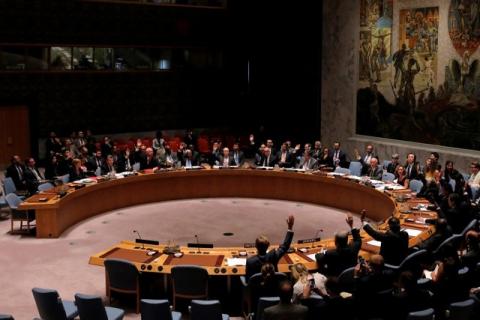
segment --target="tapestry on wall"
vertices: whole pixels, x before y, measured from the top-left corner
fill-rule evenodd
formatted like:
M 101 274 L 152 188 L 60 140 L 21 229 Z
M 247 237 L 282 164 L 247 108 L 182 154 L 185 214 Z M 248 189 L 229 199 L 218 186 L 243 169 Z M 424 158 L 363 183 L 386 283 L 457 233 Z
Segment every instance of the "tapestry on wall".
M 391 13 L 392 1 L 384 1 L 364 0 L 362 4 L 360 18 L 360 38 L 359 89 L 357 95 L 357 134 L 471 149 L 480 149 L 480 112 L 478 102 L 480 98 L 480 65 L 474 55 L 480 43 L 480 0 L 452 0 L 446 17 L 440 17 L 438 7 L 411 8 L 398 10 L 398 15 L 390 19 L 398 28 L 396 39 L 397 49 L 383 57 L 375 56 L 373 49 L 369 49 L 365 43 L 367 29 L 374 35 L 379 35 L 379 22 L 388 19 L 386 13 Z M 383 39 L 371 37 L 371 47 L 381 47 Z M 439 34 L 439 24 L 448 22 L 448 34 Z M 369 74 L 365 70 L 365 52 L 369 52 Z M 440 54 L 448 55 L 443 65 L 439 65 L 438 58 Z M 445 69 L 442 79 L 437 78 L 439 68 Z M 379 65 L 380 77 L 377 78 L 376 65 Z M 384 28 L 381 34 L 387 35 L 388 31 Z M 439 39 L 445 42 L 439 43 Z

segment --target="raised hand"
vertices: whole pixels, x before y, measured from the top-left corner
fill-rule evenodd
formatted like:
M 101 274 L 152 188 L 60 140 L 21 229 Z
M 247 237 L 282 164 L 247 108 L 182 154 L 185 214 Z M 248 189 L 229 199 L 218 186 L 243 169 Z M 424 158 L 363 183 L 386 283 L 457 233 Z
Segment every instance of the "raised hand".
M 287 222 L 288 229 L 291 230 L 293 228 L 294 222 L 295 219 L 293 215 L 291 215 L 287 218 L 286 222 Z
M 348 224 L 351 229 L 353 228 L 353 221 L 354 223 L 353 217 L 351 213 L 347 213 L 346 219 L 345 220 L 347 224 Z

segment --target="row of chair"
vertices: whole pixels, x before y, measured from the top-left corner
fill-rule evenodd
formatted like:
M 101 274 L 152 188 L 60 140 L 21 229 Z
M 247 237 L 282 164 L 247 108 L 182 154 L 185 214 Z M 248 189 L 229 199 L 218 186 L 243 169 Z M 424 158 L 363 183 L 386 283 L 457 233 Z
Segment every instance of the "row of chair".
M 71 301 L 62 300 L 56 290 L 39 288 L 33 288 L 32 291 L 39 314 L 41 320 L 72 320 L 79 316 L 81 320 L 119 320 L 123 319 L 125 313 L 122 309 L 104 306 L 102 297 L 82 294 L 75 294 L 75 302 Z M 161 300 L 141 299 L 141 316 L 142 320 L 154 320 L 158 319 L 173 320 L 181 320 L 181 312 L 172 311 L 168 300 Z M 192 300 L 190 307 L 190 319 L 195 320 L 214 319 L 229 320 L 229 315 L 221 313 L 221 303 L 217 300 Z M 11 316 L 0 319 L 13 319 Z

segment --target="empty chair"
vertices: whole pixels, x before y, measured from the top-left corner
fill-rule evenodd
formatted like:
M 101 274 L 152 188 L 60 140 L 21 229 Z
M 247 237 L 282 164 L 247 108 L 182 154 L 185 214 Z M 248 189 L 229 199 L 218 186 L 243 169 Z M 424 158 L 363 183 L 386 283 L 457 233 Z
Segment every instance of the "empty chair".
M 360 162 L 356 161 L 352 161 L 351 163 L 350 161 L 349 169 L 351 173 L 351 175 L 360 176 L 361 176 L 362 166 L 362 164 Z
M 456 185 L 456 181 L 454 179 L 450 179 L 449 182 L 450 186 L 451 186 L 453 191 L 455 192 Z
M 449 246 L 453 246 L 455 249 L 459 245 L 464 238 L 464 237 L 461 236 L 463 235 L 455 234 L 446 239 L 439 245 L 437 249 L 433 251 L 433 256 L 436 257 L 437 257 L 442 254 L 443 251 L 445 247 Z
M 64 184 L 66 184 L 70 182 L 70 174 L 65 174 L 65 175 L 58 177 Z
M 470 320 L 473 312 L 475 301 L 472 299 L 468 299 L 460 302 L 451 303 L 449 307 L 450 316 L 449 319 L 454 320 Z
M 409 186 L 409 187 L 413 192 L 418 193 L 422 190 L 423 186 L 423 183 L 419 180 L 414 179 L 410 181 Z
M 2 193 L 0 196 L 0 208 L 2 208 L 8 206 L 7 202 L 6 201 L 5 197 Z
M 97 168 L 94 173 L 96 174 L 94 175 L 98 177 L 101 176 L 101 167 L 100 166 L 98 167 Z
M 228 320 L 229 316 L 226 314 L 222 314 L 220 301 L 216 300 L 192 300 L 190 307 L 190 320 Z
M 173 267 L 171 270 L 173 293 L 173 305 L 175 310 L 176 304 L 176 298 L 197 299 L 208 299 L 208 273 L 206 269 L 195 265 L 179 265 Z
M 337 173 L 343 174 L 350 175 L 350 170 L 346 168 L 338 167 L 337 166 L 334 172 Z
M 54 188 L 54 185 L 51 183 L 49 182 L 48 182 L 38 185 L 37 189 L 39 192 L 48 190 Z
M 32 291 L 39 315 L 42 320 L 62 320 L 73 319 L 78 316 L 78 312 L 77 308 L 72 301 L 63 301 L 61 300 L 57 291 L 52 289 L 34 288 L 33 287 Z
M 256 313 L 254 318 L 258 320 L 262 320 L 264 315 L 264 310 L 269 307 L 279 304 L 281 298 L 277 297 L 261 297 L 258 301 Z
M 141 320 L 156 320 L 160 319 L 165 320 L 181 320 L 181 312 L 172 311 L 168 300 L 161 300 L 141 299 Z
M 130 294 L 135 294 L 136 298 L 136 313 L 140 313 L 140 294 L 139 273 L 135 265 L 129 261 L 120 259 L 106 259 L 104 262 L 106 273 L 107 296 L 111 305 L 112 297 L 112 291 Z
M 75 302 L 77 306 L 80 320 L 119 320 L 123 319 L 124 315 L 124 311 L 121 309 L 109 307 L 105 307 L 102 300 L 100 296 L 95 296 L 80 294 L 75 294 Z
M 395 175 L 393 174 L 388 172 L 384 172 L 382 176 L 382 181 L 387 182 L 393 182 L 395 179 Z
M 13 316 L 4 314 L 0 314 L 0 320 L 14 320 Z
M 12 178 L 8 177 L 7 177 L 3 179 L 4 190 L 5 196 L 11 193 L 13 193 L 18 194 L 21 199 L 23 199 L 25 198 L 23 194 L 19 194 L 17 191 L 15 184 Z
M 430 309 L 422 310 L 423 311 L 410 312 L 407 317 L 407 320 L 433 320 L 434 318 L 434 309 L 432 308 L 428 308 Z
M 15 221 L 20 221 L 20 227 L 19 231 L 23 233 L 23 222 L 27 222 L 27 228 L 26 233 L 30 232 L 30 222 L 35 221 L 35 215 L 34 211 L 30 210 L 23 210 L 17 209 L 22 202 L 22 200 L 15 193 L 11 193 L 6 196 L 7 203 L 10 208 L 11 212 L 11 232 L 13 235 L 14 231 L 13 226 Z

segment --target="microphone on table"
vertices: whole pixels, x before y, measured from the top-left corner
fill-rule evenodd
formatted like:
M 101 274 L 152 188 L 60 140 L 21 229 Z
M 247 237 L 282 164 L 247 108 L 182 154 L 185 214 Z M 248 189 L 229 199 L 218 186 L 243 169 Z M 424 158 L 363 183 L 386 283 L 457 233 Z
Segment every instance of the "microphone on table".
M 143 240 L 140 234 L 137 230 L 133 230 L 133 233 L 136 233 L 141 241 L 142 240 Z M 144 244 L 142 241 L 142 249 L 144 249 Z
M 197 253 L 201 253 L 200 248 L 199 242 L 198 235 L 194 235 L 196 239 L 197 247 Z
M 322 229 L 318 229 L 315 234 L 315 237 L 313 238 L 318 238 L 319 233 L 323 233 L 325 231 Z

